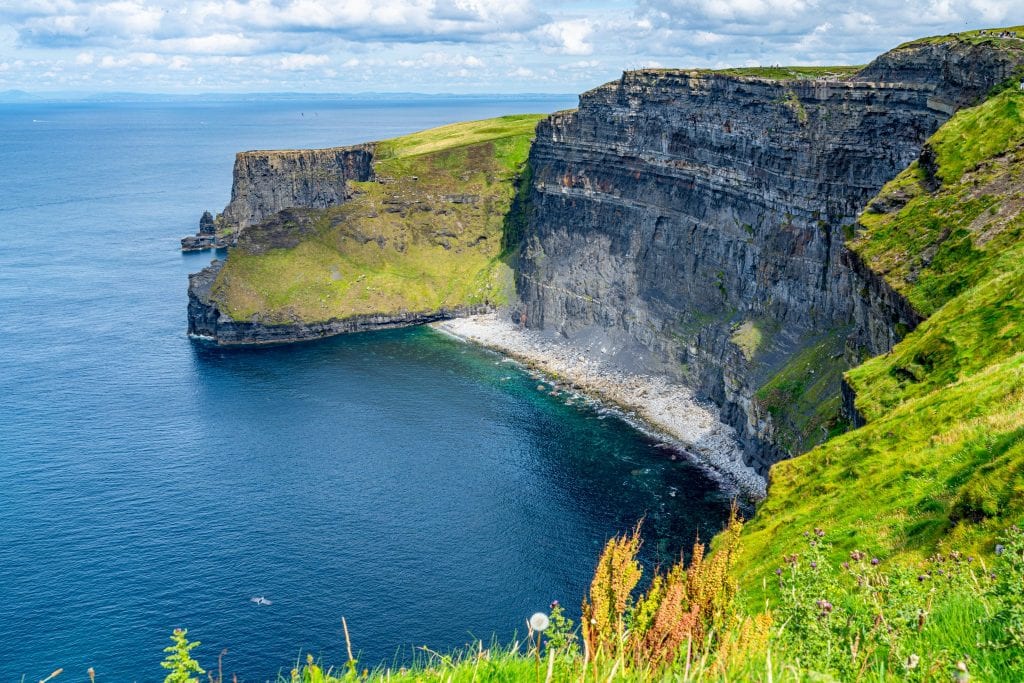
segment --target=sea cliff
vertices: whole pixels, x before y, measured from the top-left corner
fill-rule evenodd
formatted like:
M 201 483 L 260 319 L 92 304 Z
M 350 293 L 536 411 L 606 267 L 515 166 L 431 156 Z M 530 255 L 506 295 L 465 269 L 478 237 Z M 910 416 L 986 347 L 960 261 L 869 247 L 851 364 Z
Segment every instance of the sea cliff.
M 570 339 L 601 339 L 626 364 L 662 370 L 693 386 L 720 406 L 723 419 L 735 428 L 745 443 L 749 464 L 764 473 L 771 463 L 822 441 L 841 423 L 840 374 L 863 357 L 885 352 L 921 318 L 844 246 L 855 233 L 857 216 L 882 186 L 917 158 L 926 139 L 958 109 L 976 102 L 1024 62 L 1021 50 L 998 50 L 952 40 L 899 47 L 850 77 L 776 79 L 686 70 L 639 70 L 582 95 L 578 109 L 553 115 L 540 124 L 530 158 L 532 179 L 517 274 L 521 318 L 529 325 Z
M 745 464 L 765 476 L 773 462 L 805 451 L 863 421 L 842 374 L 868 357 L 886 352 L 925 318 L 874 267 L 846 245 L 859 234 L 862 211 L 889 211 L 892 196 L 868 206 L 884 185 L 915 161 L 927 172 L 930 156 L 924 142 L 959 110 L 978 103 L 1024 66 L 1024 42 L 948 36 L 901 45 L 860 69 L 639 70 L 580 96 L 579 107 L 541 119 L 525 165 L 503 163 L 507 138 L 484 134 L 426 132 L 395 141 L 327 150 L 242 153 L 236 161 L 231 201 L 218 219 L 217 234 L 234 245 L 225 265 L 192 277 L 189 331 L 224 344 L 298 340 L 382 326 L 413 324 L 508 305 L 514 322 L 581 348 L 600 348 L 603 356 L 627 371 L 664 374 L 714 403 L 743 446 Z M 387 277 L 364 281 L 381 264 L 400 264 L 407 277 L 400 286 Z M 460 295 L 441 294 L 448 281 L 462 287 Z M 408 282 L 427 282 L 429 292 L 411 292 Z M 486 195 L 493 178 L 500 178 L 497 194 Z M 457 168 L 435 184 L 439 168 Z M 515 291 L 499 283 L 514 275 Z M 533 131 L 517 132 L 519 144 Z

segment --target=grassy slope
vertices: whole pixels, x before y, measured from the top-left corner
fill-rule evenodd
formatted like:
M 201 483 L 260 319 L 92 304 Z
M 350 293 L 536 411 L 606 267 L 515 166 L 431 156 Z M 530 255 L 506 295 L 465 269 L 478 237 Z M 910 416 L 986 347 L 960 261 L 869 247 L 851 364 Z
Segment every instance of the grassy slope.
M 995 532 L 1024 517 L 1024 223 L 1024 114 L 1024 95 L 1014 88 L 957 115 L 928 142 L 934 153 L 934 178 L 941 181 L 937 188 L 921 164 L 914 164 L 885 187 L 874 207 L 892 207 L 889 213 L 864 212 L 860 233 L 849 245 L 929 318 L 888 354 L 871 360 L 846 374 L 869 424 L 773 468 L 769 496 L 747 528 L 741 562 L 747 587 L 757 590 L 786 550 L 781 532 L 826 526 L 838 558 L 857 548 L 888 558 L 916 562 L 941 547 L 990 552 Z
M 233 250 L 214 287 L 219 307 L 237 320 L 257 316 L 267 322 L 316 321 L 362 314 L 429 310 L 484 302 L 503 303 L 511 293 L 511 272 L 504 260 L 502 244 L 505 217 L 515 192 L 514 179 L 523 166 L 539 115 L 521 115 L 450 125 L 378 143 L 375 154 L 375 174 L 385 182 L 352 183 L 357 195 L 344 205 L 325 210 L 306 212 L 313 224 L 295 247 L 264 250 L 242 242 Z

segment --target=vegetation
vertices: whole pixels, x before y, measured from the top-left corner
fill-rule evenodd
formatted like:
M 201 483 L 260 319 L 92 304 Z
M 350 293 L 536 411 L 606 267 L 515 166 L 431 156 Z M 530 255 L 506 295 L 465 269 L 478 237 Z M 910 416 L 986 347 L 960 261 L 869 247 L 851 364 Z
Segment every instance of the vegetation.
M 844 351 L 849 329 L 840 328 L 804 341 L 803 349 L 791 357 L 760 386 L 754 397 L 758 408 L 770 414 L 775 430 L 775 443 L 792 455 L 802 453 L 832 437 L 847 430 L 848 424 L 841 416 L 840 390 L 843 372 L 850 367 Z
M 1020 39 L 1024 39 L 1024 26 L 1015 26 L 996 29 L 988 29 L 968 31 L 940 36 L 935 36 L 913 40 L 901 45 L 897 49 L 902 48 L 957 41 L 975 45 L 985 45 L 991 47 L 998 47 L 1006 45 L 1018 48 L 1020 47 Z M 1004 32 L 1015 32 L 1020 38 L 1005 38 L 998 35 Z
M 495 305 L 507 302 L 512 286 L 506 220 L 539 115 L 522 115 L 446 126 L 376 144 L 374 168 L 377 181 L 351 184 L 356 195 L 346 204 L 324 210 L 292 210 L 246 230 L 221 272 L 213 290 L 219 308 L 238 320 L 259 319 L 266 323 L 310 322 L 367 314 L 431 310 L 486 303 Z
M 643 572 L 636 558 L 640 544 L 639 529 L 606 543 L 584 602 L 582 624 L 577 629 L 556 601 L 546 614 L 532 616 L 525 640 L 508 646 L 476 644 L 449 654 L 432 652 L 407 666 L 359 670 L 345 628 L 348 662 L 335 671 L 309 657 L 278 680 L 282 683 L 339 683 L 343 681 L 622 681 L 1011 681 L 1024 676 L 1024 533 L 1016 526 L 1007 529 L 991 560 L 958 551 L 932 555 L 918 569 L 888 564 L 869 552 L 855 549 L 838 560 L 825 529 L 807 530 L 800 541 L 790 537 L 787 550 L 769 576 L 778 596 L 772 604 L 746 607 L 740 598 L 743 584 L 734 579 L 744 542 L 743 523 L 733 514 L 710 555 L 696 542 L 688 567 L 682 561 L 652 577 L 644 591 L 636 591 Z M 189 654 L 194 646 L 179 629 L 164 666 L 186 677 L 166 681 L 196 681 L 190 674 L 203 672 Z M 224 681 L 222 661 L 210 682 Z
M 872 547 L 881 558 L 908 564 L 954 547 L 978 554 L 992 547 L 997 531 L 1024 516 L 1024 239 L 1024 200 L 1020 180 L 1024 164 L 1023 94 L 1010 88 L 977 107 L 960 112 L 929 141 L 927 153 L 884 189 L 862 218 L 859 233 L 850 246 L 928 319 L 889 353 L 870 360 L 845 375 L 857 395 L 856 408 L 869 424 L 773 468 L 770 495 L 747 530 L 742 559 L 745 572 L 760 577 L 784 551 L 779 529 L 805 527 L 828 518 L 833 535 L 833 560 L 858 548 Z
M 757 67 L 742 67 L 722 69 L 709 72 L 713 73 L 745 77 L 763 78 L 780 81 L 785 81 L 822 78 L 840 78 L 850 76 L 858 72 L 863 66 L 761 66 Z

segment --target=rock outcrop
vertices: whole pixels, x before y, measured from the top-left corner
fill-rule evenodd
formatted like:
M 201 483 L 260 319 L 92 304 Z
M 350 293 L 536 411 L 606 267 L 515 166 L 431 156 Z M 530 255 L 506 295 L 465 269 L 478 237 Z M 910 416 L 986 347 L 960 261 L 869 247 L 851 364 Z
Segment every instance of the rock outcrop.
M 218 238 L 216 227 L 216 221 L 212 214 L 208 211 L 204 211 L 199 222 L 199 229 L 196 235 L 186 237 L 181 240 L 181 249 L 184 251 L 199 251 L 214 248 L 222 248 L 226 246 L 223 242 L 223 240 Z
M 373 144 L 355 146 L 308 150 L 251 151 L 238 154 L 235 161 L 230 203 L 225 207 L 222 216 L 223 230 L 238 232 L 286 208 L 324 208 L 339 205 L 351 197 L 350 180 L 365 181 L 373 179 Z
M 974 103 L 1024 62 L 1021 51 L 990 49 L 952 40 L 903 47 L 883 56 L 850 79 L 778 81 L 694 71 L 648 70 L 625 73 L 621 79 L 581 95 L 578 110 L 556 114 L 541 123 L 530 159 L 532 178 L 518 272 L 519 320 L 570 339 L 603 340 L 608 353 L 625 363 L 663 370 L 682 378 L 720 406 L 722 415 L 744 437 L 750 465 L 764 472 L 772 462 L 791 453 L 777 442 L 772 415 L 761 406 L 756 393 L 793 360 L 829 335 L 847 337 L 846 354 L 850 363 L 862 353 L 883 353 L 921 318 L 844 248 L 859 213 L 881 187 L 920 155 L 923 142 L 958 108 Z M 743 329 L 758 331 L 748 344 L 736 343 Z

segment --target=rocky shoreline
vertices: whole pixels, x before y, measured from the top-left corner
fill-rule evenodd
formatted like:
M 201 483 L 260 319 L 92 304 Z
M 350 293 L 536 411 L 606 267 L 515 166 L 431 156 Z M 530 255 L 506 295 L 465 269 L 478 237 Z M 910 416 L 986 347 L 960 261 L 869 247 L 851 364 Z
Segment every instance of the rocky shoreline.
M 465 306 L 423 311 L 403 311 L 358 315 L 312 322 L 297 321 L 290 323 L 265 322 L 260 320 L 235 320 L 219 310 L 212 296 L 213 285 L 224 262 L 215 259 L 210 266 L 189 276 L 188 337 L 224 346 L 251 346 L 289 343 L 321 339 L 342 334 L 388 329 L 431 323 L 455 317 L 485 313 L 493 309 L 488 305 Z
M 766 480 L 745 464 L 743 452 L 734 430 L 720 421 L 716 410 L 697 399 L 692 390 L 663 376 L 624 372 L 602 358 L 599 350 L 578 348 L 516 325 L 498 313 L 488 313 L 431 323 L 434 329 L 462 340 L 490 348 L 571 386 L 577 390 L 621 409 L 627 417 L 634 417 L 646 431 L 678 447 L 699 463 L 721 475 L 745 497 L 756 501 L 766 495 Z

